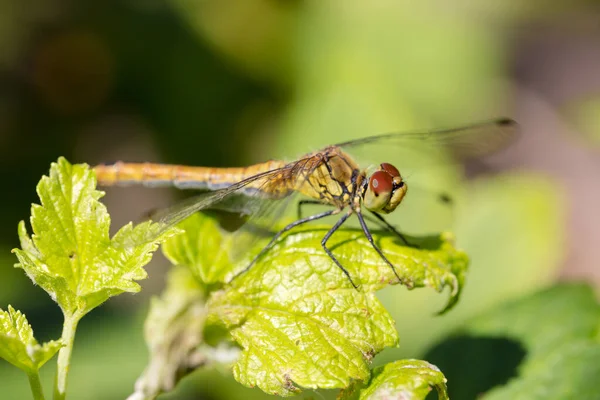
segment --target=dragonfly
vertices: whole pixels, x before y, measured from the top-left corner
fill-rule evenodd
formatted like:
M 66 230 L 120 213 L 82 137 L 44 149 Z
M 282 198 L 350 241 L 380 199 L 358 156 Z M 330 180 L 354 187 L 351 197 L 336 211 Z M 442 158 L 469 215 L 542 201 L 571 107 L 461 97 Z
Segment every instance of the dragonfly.
M 277 231 L 270 240 L 242 270 L 235 274 L 232 280 L 246 272 L 264 256 L 285 233 L 301 225 L 338 214 L 339 218 L 324 235 L 321 241 L 322 249 L 344 274 L 354 288 L 359 287 L 347 269 L 338 259 L 328 245 L 330 238 L 351 216 L 355 215 L 366 238 L 382 260 L 392 269 L 398 281 L 402 281 L 395 267 L 375 241 L 366 220 L 376 222 L 399 237 L 407 245 L 411 245 L 404 237 L 384 216 L 395 211 L 408 193 L 408 184 L 393 163 L 381 160 L 363 167 L 352 155 L 363 150 L 384 149 L 395 157 L 417 149 L 422 152 L 447 152 L 455 162 L 488 155 L 503 147 L 516 135 L 518 125 L 512 119 L 501 118 L 456 128 L 382 134 L 353 140 L 329 146 L 302 156 L 293 161 L 273 160 L 245 167 L 216 168 L 148 163 L 128 163 L 120 162 L 95 166 L 94 171 L 101 186 L 130 185 L 142 185 L 150 187 L 169 186 L 181 189 L 195 189 L 203 191 L 200 195 L 184 201 L 153 218 L 161 224 L 160 232 L 164 232 L 198 211 L 216 209 L 247 215 L 248 219 L 239 231 L 247 233 L 255 226 L 270 230 L 281 219 L 287 207 L 299 195 L 303 197 L 298 203 L 298 218 Z M 302 217 L 301 205 L 314 204 L 328 206 L 328 210 Z M 242 251 L 250 247 L 235 240 L 237 250 Z

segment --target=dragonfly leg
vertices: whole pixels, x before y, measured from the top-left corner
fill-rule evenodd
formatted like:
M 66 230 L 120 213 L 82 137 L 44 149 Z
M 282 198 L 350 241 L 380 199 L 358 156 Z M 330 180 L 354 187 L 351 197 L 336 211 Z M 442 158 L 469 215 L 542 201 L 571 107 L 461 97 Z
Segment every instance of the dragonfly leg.
M 390 229 L 383 223 L 379 220 L 374 218 L 369 215 L 363 214 L 363 218 L 364 218 L 366 222 L 370 222 L 376 224 L 383 229 L 387 230 L 385 231 L 390 231 Z
M 394 266 L 387 258 L 383 253 L 381 249 L 376 245 L 370 232 L 366 224 L 362 214 L 359 209 L 356 213 L 363 231 L 368 240 L 372 246 L 377 252 L 380 256 L 391 268 L 400 283 L 402 283 L 402 279 L 399 276 Z M 378 214 L 373 213 L 376 215 Z
M 254 258 L 249 265 L 235 275 L 230 281 L 231 282 L 236 278 L 249 270 L 256 262 L 260 258 L 267 252 L 284 233 L 300 225 L 308 222 L 313 221 L 338 213 L 341 210 L 337 209 L 324 212 L 314 215 L 300 219 L 289 224 L 279 231 L 273 237 L 269 242 Z
M 405 245 L 418 248 L 418 246 L 410 243 L 396 228 L 384 219 L 384 217 L 379 214 L 375 212 L 371 211 L 372 214 L 381 222 L 385 225 L 387 229 L 388 229 L 395 234 L 403 241 Z
M 330 249 L 326 246 L 327 242 L 336 230 L 339 229 L 342 224 L 348 219 L 352 212 L 348 212 L 340 218 L 337 222 L 327 233 L 324 237 L 321 242 L 322 247 L 328 255 L 343 272 L 347 277 L 350 282 L 355 289 L 358 289 L 358 286 L 354 282 L 351 277 L 349 273 L 341 264 L 333 254 Z
M 297 215 L 298 219 L 302 219 L 302 206 L 307 204 L 320 205 L 329 205 L 317 200 L 305 199 L 304 200 L 300 200 L 298 203 L 297 210 Z

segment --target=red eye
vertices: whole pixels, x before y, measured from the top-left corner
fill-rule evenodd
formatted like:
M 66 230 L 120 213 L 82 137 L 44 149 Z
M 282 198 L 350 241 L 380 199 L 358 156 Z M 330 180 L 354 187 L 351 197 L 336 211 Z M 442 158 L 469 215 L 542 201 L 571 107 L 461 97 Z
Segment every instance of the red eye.
M 392 165 L 388 163 L 382 163 L 380 166 L 382 169 L 383 170 L 390 174 L 392 177 L 396 177 L 400 176 L 400 174 L 397 168 Z
M 392 176 L 388 173 L 384 171 L 376 171 L 371 175 L 369 183 L 371 191 L 377 196 L 382 193 L 391 192 L 393 188 L 393 180 Z

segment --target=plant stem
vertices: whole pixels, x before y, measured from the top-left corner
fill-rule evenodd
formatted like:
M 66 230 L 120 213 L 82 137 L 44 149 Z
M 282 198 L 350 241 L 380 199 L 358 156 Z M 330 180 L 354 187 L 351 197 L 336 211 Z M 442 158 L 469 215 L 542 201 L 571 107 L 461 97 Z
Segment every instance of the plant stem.
M 66 397 L 67 378 L 70 367 L 70 362 L 76 328 L 81 316 L 77 313 L 70 315 L 65 315 L 65 317 L 61 339 L 64 345 L 59 351 L 57 363 L 57 372 L 54 391 L 54 400 L 64 400 Z
M 35 372 L 27 373 L 28 377 L 34 400 L 45 400 L 41 383 L 39 375 L 39 372 L 36 370 Z

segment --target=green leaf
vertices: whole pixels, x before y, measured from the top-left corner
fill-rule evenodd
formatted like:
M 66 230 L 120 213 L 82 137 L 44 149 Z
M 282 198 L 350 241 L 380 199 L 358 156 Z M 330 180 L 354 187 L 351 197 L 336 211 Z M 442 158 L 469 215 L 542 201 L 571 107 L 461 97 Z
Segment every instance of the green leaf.
M 51 341 L 40 345 L 34 337 L 32 329 L 24 315 L 9 305 L 7 311 L 0 310 L 0 357 L 17 367 L 28 373 L 34 373 L 51 358 L 55 355 L 62 345 L 60 341 Z
M 82 316 L 112 296 L 125 292 L 136 292 L 141 289 L 135 281 L 147 277 L 143 266 L 148 262 L 161 241 L 174 234 L 174 229 L 157 235 L 158 225 L 147 222 L 134 227 L 129 224 L 120 229 L 111 240 L 109 236 L 110 219 L 104 205 L 97 200 L 103 196 L 103 192 L 95 190 L 96 178 L 86 164 L 71 165 L 63 158 L 52 164 L 49 177 L 43 176 L 36 189 L 42 204 L 32 206 L 31 225 L 34 233 L 30 238 L 23 222 L 19 224 L 20 249 L 13 250 L 20 261 L 15 267 L 22 268 L 31 279 L 45 290 L 60 306 L 67 316 L 77 312 Z
M 210 322 L 226 325 L 233 339 L 244 349 L 233 368 L 235 379 L 247 386 L 257 386 L 267 393 L 289 395 L 300 391 L 300 387 L 309 388 L 346 388 L 352 379 L 363 380 L 369 376 L 368 362 L 385 347 L 397 345 L 398 339 L 394 321 L 375 296 L 374 291 L 398 282 L 390 267 L 382 261 L 366 239 L 362 231 L 351 229 L 338 231 L 330 243 L 334 253 L 361 287 L 357 290 L 323 250 L 320 243 L 329 227 L 312 227 L 305 229 L 298 229 L 285 236 L 247 272 L 239 276 L 221 291 L 213 292 L 208 304 Z M 448 309 L 458 300 L 468 262 L 465 254 L 453 248 L 448 234 L 438 238 L 408 238 L 417 248 L 402 246 L 397 238 L 389 234 L 375 233 L 375 239 L 397 270 L 404 284 L 410 288 L 427 286 L 440 291 L 450 286 Z M 234 269 L 238 270 L 248 264 L 240 264 Z M 208 230 L 202 233 L 210 236 L 213 232 Z M 200 253 L 211 249 L 199 249 Z
M 563 284 L 543 291 L 521 300 L 513 302 L 473 320 L 465 329 L 468 334 L 479 336 L 507 337 L 522 343 L 528 352 L 524 361 L 519 367 L 519 376 L 510 381 L 507 385 L 491 390 L 483 398 L 496 400 L 505 399 L 545 399 L 545 400 L 574 398 L 581 399 L 600 399 L 600 387 L 596 379 L 600 376 L 600 337 L 597 332 L 600 325 L 600 307 L 592 289 L 588 286 L 581 284 Z
M 232 236 L 222 233 L 215 219 L 207 217 L 200 213 L 196 213 L 181 223 L 179 227 L 184 230 L 185 234 L 177 235 L 167 240 L 161 248 L 165 256 L 174 264 L 188 267 L 197 279 L 204 284 L 211 284 L 224 282 L 226 274 L 230 272 L 232 267 L 223 249 L 230 246 L 227 242 Z
M 443 374 L 436 366 L 421 360 L 410 359 L 397 361 L 375 369 L 369 382 L 365 384 L 358 382 L 343 392 L 340 400 L 357 398 L 361 400 L 393 399 L 420 400 L 425 399 L 433 386 L 437 391 L 439 400 L 448 400 L 446 384 L 446 379 Z

